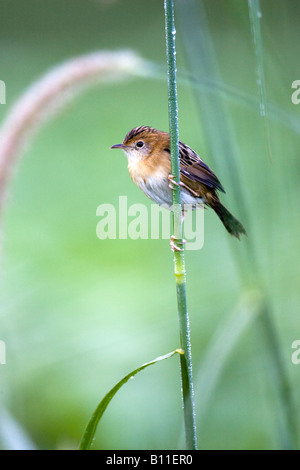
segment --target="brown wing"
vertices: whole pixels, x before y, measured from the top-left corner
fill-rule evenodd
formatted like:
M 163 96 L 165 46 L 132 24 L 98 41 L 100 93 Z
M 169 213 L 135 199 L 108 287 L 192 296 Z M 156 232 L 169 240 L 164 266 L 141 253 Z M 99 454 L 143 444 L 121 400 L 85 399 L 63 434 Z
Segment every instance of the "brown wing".
M 215 174 L 204 161 L 202 161 L 198 155 L 189 147 L 181 142 L 179 142 L 180 166 L 180 173 L 190 180 L 195 182 L 199 182 L 211 188 L 219 190 L 225 193 L 224 188 Z

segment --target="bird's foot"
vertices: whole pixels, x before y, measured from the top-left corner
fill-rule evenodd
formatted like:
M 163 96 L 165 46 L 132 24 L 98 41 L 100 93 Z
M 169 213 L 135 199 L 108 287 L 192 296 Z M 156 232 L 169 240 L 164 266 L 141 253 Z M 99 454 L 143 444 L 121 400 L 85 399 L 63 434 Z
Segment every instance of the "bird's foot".
M 183 186 L 183 185 L 180 181 L 179 183 L 175 181 L 174 180 L 175 176 L 170 174 L 168 177 L 169 183 L 169 187 L 173 190 L 175 190 L 175 186 Z
M 181 245 L 183 246 L 186 242 L 186 240 L 177 238 L 173 235 L 172 234 L 170 241 L 170 245 L 171 249 L 173 252 L 178 251 L 184 251 L 184 248 L 180 248 L 180 244 Z

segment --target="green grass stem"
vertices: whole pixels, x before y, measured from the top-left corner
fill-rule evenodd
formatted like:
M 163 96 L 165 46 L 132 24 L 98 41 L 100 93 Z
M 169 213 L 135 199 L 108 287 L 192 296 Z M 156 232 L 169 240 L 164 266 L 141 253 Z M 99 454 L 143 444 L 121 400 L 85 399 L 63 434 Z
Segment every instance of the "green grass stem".
M 186 277 L 184 251 L 174 251 L 175 278 L 176 282 L 177 300 L 179 320 L 180 338 L 181 347 L 185 353 L 180 356 L 183 406 L 186 440 L 187 449 L 197 449 L 196 427 L 192 369 L 191 346 L 190 336 L 189 319 L 187 308 L 186 295 Z M 165 27 L 168 70 L 168 92 L 169 114 L 170 145 L 171 147 L 171 172 L 174 177 L 174 181 L 179 183 L 180 179 L 179 148 L 178 112 L 177 95 L 175 34 L 174 9 L 173 0 L 165 0 L 164 4 L 165 8 Z M 180 187 L 175 184 L 173 192 L 173 205 L 174 235 L 177 243 L 182 241 L 182 219 Z

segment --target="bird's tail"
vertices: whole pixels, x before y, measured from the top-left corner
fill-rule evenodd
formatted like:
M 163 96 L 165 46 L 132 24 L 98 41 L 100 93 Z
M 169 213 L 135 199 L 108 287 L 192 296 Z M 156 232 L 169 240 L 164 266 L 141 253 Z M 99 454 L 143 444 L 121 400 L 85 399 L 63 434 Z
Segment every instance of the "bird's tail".
M 210 201 L 209 205 L 216 213 L 229 233 L 233 236 L 239 239 L 241 234 L 247 235 L 246 231 L 242 224 L 233 216 L 219 200 L 214 199 Z

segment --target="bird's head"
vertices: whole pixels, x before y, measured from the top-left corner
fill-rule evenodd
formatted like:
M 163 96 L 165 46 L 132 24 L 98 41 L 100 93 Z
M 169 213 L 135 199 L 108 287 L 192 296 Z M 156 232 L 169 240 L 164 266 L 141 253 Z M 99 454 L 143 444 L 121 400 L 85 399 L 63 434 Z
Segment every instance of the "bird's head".
M 128 132 L 121 144 L 116 144 L 109 148 L 114 149 L 122 149 L 125 153 L 129 160 L 136 159 L 140 160 L 149 157 L 153 151 L 161 149 L 161 146 L 166 146 L 169 138 L 169 134 L 147 126 L 143 126 L 132 129 L 130 132 Z

